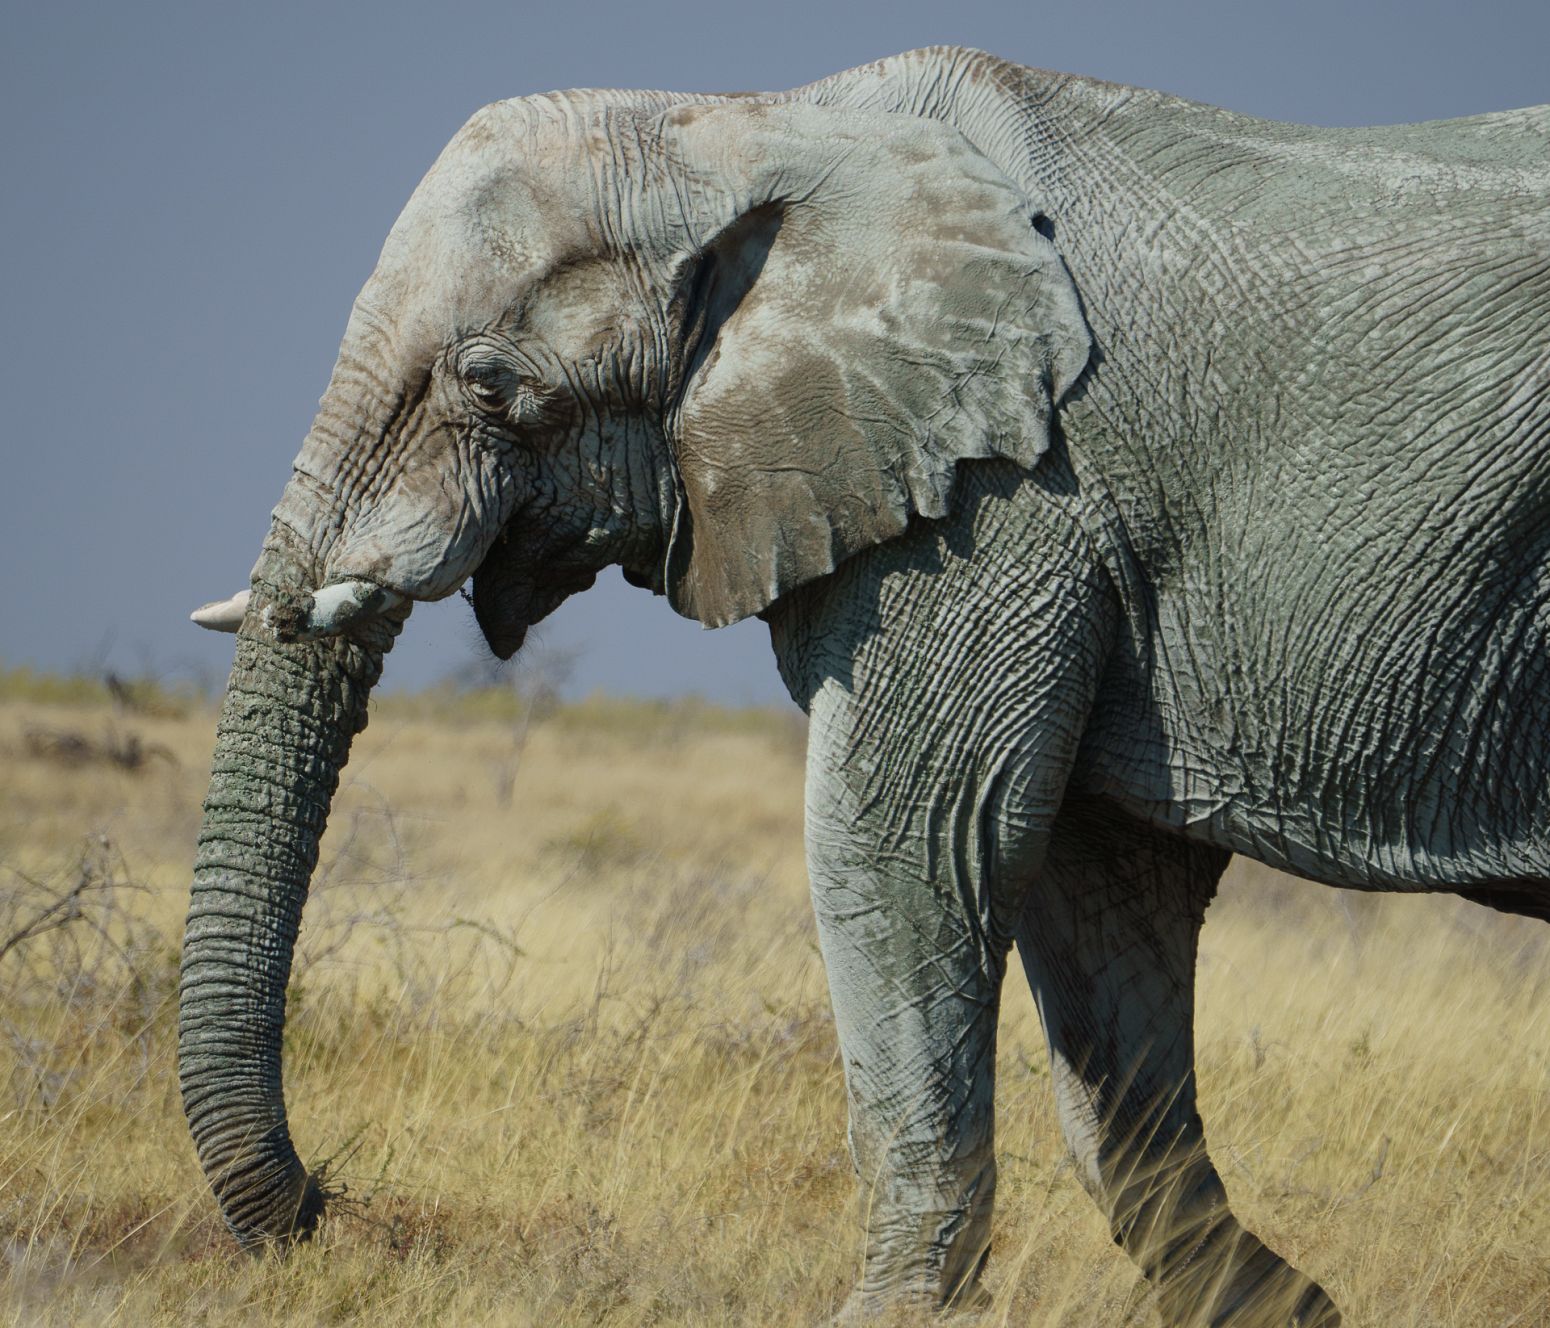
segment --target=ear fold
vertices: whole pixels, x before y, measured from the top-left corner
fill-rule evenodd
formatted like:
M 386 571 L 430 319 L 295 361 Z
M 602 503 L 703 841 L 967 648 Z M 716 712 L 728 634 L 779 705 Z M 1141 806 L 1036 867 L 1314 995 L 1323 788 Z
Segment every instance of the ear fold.
M 716 627 L 761 611 L 783 593 L 829 572 L 848 555 L 902 532 L 912 515 L 945 516 L 958 460 L 999 456 L 1031 464 L 1046 450 L 1052 407 L 1086 365 L 1091 341 L 1070 278 L 1019 189 L 951 127 L 914 117 L 786 104 L 745 103 L 679 108 L 663 117 L 663 137 L 681 197 L 723 206 L 681 294 L 686 380 L 669 426 L 682 490 L 666 568 L 667 591 L 676 610 Z

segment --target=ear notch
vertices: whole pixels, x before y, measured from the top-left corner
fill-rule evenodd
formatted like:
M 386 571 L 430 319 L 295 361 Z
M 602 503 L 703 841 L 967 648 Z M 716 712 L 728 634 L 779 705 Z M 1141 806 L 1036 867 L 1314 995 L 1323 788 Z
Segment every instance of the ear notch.
M 1052 408 L 1086 365 L 1091 339 L 1060 255 L 1033 224 L 1039 210 L 953 128 L 917 117 L 784 104 L 681 107 L 662 118 L 671 164 L 685 197 L 723 200 L 729 214 L 711 225 L 683 288 L 684 377 L 668 426 L 682 491 L 663 578 L 675 609 L 714 627 L 760 612 L 783 593 L 832 571 L 845 557 L 902 532 L 913 516 L 936 518 L 947 514 L 958 461 L 1000 456 L 1032 465 L 1047 447 Z

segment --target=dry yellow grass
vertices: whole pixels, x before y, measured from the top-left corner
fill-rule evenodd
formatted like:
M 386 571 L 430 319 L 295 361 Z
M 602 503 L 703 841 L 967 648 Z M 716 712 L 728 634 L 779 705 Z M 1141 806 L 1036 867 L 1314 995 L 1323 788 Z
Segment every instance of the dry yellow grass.
M 69 690 L 0 703 L 0 944 L 34 900 L 86 879 L 85 916 L 0 957 L 0 1305 L 5 1323 L 813 1324 L 836 1307 L 858 1268 L 860 1204 L 844 1152 L 842 1088 L 801 863 L 799 729 L 783 717 L 625 704 L 573 707 L 520 735 L 507 707 L 388 701 L 358 745 L 324 849 L 324 876 L 309 909 L 288 1037 L 287 1085 L 299 1147 L 350 1189 L 318 1240 L 283 1263 L 237 1256 L 220 1229 L 183 1128 L 173 1066 L 175 954 L 213 725 L 209 712 L 120 714 Z M 1540 927 L 1448 900 L 1347 897 L 1236 866 L 1206 924 L 1199 1025 L 1203 1109 L 1214 1151 L 1241 1216 L 1328 1286 L 1357 1327 L 1550 1323 L 1550 1131 L 1546 1110 L 1550 959 Z M 998 1127 L 1003 1173 L 987 1324 L 1151 1324 L 1150 1300 L 1069 1171 L 1054 1120 L 1041 1039 L 1021 975 L 1013 970 L 1003 1025 Z M 102 759 L 109 729 L 142 742 L 137 770 Z M 92 740 L 73 765 L 61 732 Z

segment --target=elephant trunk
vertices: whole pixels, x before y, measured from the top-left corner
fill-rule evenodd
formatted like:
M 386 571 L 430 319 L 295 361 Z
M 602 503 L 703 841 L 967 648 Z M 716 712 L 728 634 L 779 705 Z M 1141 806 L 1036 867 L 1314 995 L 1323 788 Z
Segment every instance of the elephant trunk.
M 392 330 L 362 297 L 352 317 L 332 379 L 277 507 L 248 592 L 198 611 L 196 622 L 238 632 L 236 654 L 220 721 L 197 856 L 182 961 L 179 1034 L 181 1092 L 200 1160 L 231 1231 L 248 1248 L 305 1235 L 320 1217 L 326 1195 L 303 1166 L 290 1140 L 282 1091 L 281 1052 L 287 986 L 300 919 L 332 798 L 385 655 L 415 600 L 440 598 L 455 591 L 489 551 L 516 500 L 509 470 L 490 455 L 456 471 L 460 484 L 450 484 L 436 465 L 400 465 L 394 458 L 417 451 L 403 431 L 417 426 L 413 390 L 386 386 L 406 377 L 394 357 Z
M 403 614 L 363 643 L 347 638 L 279 644 L 254 614 L 241 631 L 219 725 L 196 860 L 181 968 L 178 1071 L 183 1102 L 200 1160 L 229 1228 L 245 1248 L 306 1236 L 322 1214 L 323 1186 L 302 1165 L 289 1135 L 282 1091 L 281 1050 L 287 987 L 299 922 L 333 795 L 353 738 L 365 725 L 368 695 Z M 303 562 L 281 552 L 278 524 L 254 577 L 255 607 L 293 605 L 301 587 Z

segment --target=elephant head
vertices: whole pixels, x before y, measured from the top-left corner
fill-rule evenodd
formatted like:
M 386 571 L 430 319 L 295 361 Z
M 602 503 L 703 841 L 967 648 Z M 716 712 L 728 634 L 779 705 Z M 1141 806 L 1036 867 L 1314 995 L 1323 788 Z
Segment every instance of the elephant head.
M 611 563 L 708 626 L 735 622 L 831 571 L 842 558 L 947 511 L 958 461 L 1000 455 L 1031 465 L 1046 447 L 1053 405 L 1086 364 L 1089 342 L 1075 292 L 1027 197 L 952 128 L 927 119 L 762 97 L 700 100 L 585 92 L 501 103 L 482 110 L 455 136 L 410 200 L 354 308 L 332 378 L 274 517 L 248 591 L 195 617 L 240 632 L 214 756 L 183 958 L 179 1075 L 198 1154 L 232 1230 L 248 1246 L 306 1233 L 324 1202 L 289 1140 L 281 1088 L 280 1043 L 293 942 L 332 795 L 384 655 L 414 601 L 449 596 L 471 576 L 474 613 L 494 653 L 509 658 L 532 625 Z

